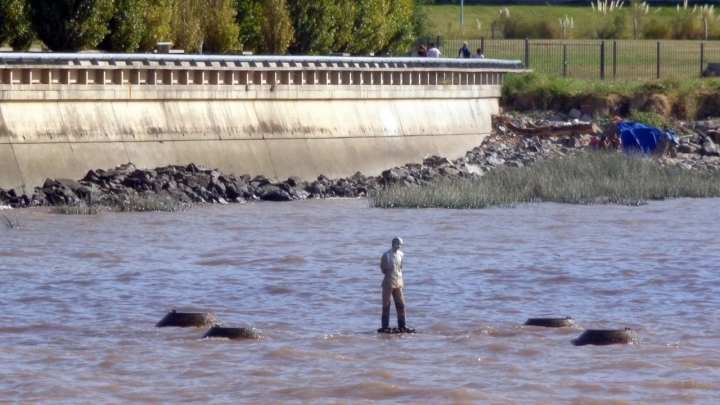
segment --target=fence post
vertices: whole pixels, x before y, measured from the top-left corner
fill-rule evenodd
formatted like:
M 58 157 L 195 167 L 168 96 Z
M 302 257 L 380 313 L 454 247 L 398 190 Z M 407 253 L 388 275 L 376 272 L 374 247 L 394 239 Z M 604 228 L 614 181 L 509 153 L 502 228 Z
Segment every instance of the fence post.
M 661 46 L 660 41 L 657 41 L 656 61 L 656 78 L 660 80 L 661 73 L 660 73 L 661 53 Z
M 702 41 L 700 44 L 700 77 L 703 77 L 704 65 L 704 44 Z
M 567 44 L 563 44 L 563 77 L 566 77 L 567 75 Z
M 615 79 L 617 75 L 617 41 L 613 41 L 613 79 Z
M 605 42 L 604 39 L 601 43 L 600 52 L 600 76 L 601 80 L 605 80 Z
M 527 69 L 530 67 L 529 62 L 530 62 L 529 53 L 529 40 L 527 37 L 525 40 L 525 68 Z

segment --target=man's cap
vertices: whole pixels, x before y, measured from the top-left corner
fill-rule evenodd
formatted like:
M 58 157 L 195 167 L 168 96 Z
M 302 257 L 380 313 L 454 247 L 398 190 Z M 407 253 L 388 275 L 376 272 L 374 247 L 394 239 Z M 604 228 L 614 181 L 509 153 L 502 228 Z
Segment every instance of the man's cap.
M 392 245 L 395 246 L 402 246 L 403 241 L 402 240 L 401 238 L 397 237 L 395 237 L 392 241 Z

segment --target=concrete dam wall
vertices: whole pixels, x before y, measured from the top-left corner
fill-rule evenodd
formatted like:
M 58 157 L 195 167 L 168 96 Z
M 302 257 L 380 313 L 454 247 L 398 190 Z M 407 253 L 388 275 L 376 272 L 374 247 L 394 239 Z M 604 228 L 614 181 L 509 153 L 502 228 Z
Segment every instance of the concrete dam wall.
M 20 60 L 4 56 L 5 65 L 0 64 L 0 188 L 25 188 L 28 192 L 47 178 L 81 178 L 91 169 L 109 169 L 129 161 L 141 168 L 194 163 L 237 174 L 264 175 L 279 182 L 295 175 L 310 181 L 322 174 L 332 178 L 349 176 L 358 171 L 375 176 L 383 170 L 434 155 L 456 158 L 479 144 L 490 131 L 490 115 L 497 112 L 503 73 L 522 68 L 506 61 L 461 64 L 452 59 L 432 66 L 416 66 L 417 58 L 390 59 L 372 58 L 321 58 L 292 62 L 282 57 L 261 60 L 247 57 L 217 60 L 210 57 L 167 55 L 131 55 L 138 60 L 100 55 L 84 55 L 88 60 L 53 55 L 56 59 L 29 59 L 28 54 L 9 54 L 25 56 Z

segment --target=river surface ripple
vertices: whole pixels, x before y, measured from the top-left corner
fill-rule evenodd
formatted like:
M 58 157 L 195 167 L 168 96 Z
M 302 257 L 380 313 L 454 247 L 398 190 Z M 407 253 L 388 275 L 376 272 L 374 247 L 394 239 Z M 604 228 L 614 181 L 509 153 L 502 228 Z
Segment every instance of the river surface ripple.
M 366 200 L 335 200 L 197 207 L 183 213 L 102 214 L 98 216 L 63 216 L 39 209 L 5 212 L 26 225 L 26 230 L 0 229 L 0 403 L 76 404 L 179 403 L 497 403 L 712 404 L 720 398 L 720 343 L 718 305 L 720 293 L 720 199 L 677 199 L 639 207 L 542 204 L 488 210 L 371 210 Z M 406 298 L 409 324 L 421 333 L 394 337 L 375 333 L 380 323 L 380 257 L 395 235 L 404 237 Z M 259 327 L 267 338 L 255 341 L 202 340 L 203 329 L 157 328 L 153 325 L 170 309 L 212 311 L 226 324 Z M 528 317 L 570 316 L 587 329 L 633 328 L 642 344 L 574 347 L 570 342 L 582 331 L 521 326 Z

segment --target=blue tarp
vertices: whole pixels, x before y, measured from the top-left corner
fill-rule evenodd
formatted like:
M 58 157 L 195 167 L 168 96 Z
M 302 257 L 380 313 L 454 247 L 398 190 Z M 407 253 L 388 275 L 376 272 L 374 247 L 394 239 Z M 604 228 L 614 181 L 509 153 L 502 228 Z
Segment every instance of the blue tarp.
M 673 143 L 677 146 L 679 143 L 677 136 L 673 131 L 666 131 L 643 124 L 639 123 L 625 122 L 618 122 L 618 128 L 619 134 L 622 144 L 623 150 L 627 153 L 641 153 L 645 156 L 649 156 L 663 139 Z

